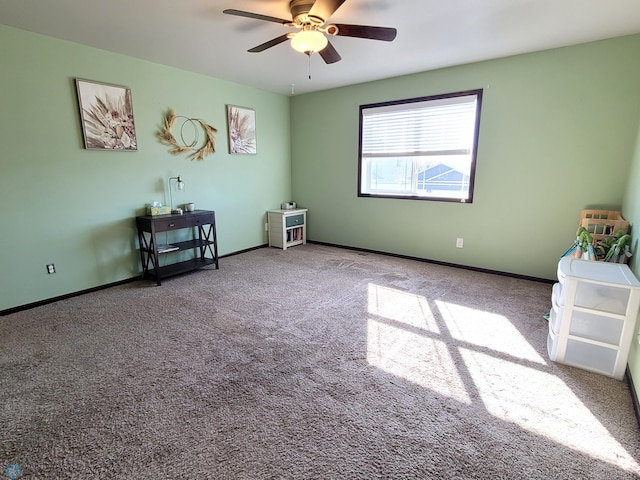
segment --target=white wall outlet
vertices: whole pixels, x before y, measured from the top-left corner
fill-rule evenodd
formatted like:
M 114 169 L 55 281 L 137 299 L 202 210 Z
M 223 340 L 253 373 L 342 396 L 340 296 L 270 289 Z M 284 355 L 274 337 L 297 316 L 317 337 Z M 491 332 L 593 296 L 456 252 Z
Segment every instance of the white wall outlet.
M 463 248 L 463 238 L 457 238 L 456 241 L 456 247 L 459 248 Z
M 48 264 L 46 265 L 47 273 L 50 274 L 54 274 L 55 272 L 55 265 L 53 264 Z

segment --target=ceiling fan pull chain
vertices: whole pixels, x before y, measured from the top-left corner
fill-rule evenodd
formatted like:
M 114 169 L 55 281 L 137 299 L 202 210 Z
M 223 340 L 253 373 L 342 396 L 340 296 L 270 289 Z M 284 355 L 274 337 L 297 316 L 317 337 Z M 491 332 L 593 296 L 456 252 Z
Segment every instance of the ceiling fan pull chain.
M 308 75 L 309 81 L 311 78 L 311 64 L 310 62 L 311 56 L 308 52 L 307 54 L 308 58 Z

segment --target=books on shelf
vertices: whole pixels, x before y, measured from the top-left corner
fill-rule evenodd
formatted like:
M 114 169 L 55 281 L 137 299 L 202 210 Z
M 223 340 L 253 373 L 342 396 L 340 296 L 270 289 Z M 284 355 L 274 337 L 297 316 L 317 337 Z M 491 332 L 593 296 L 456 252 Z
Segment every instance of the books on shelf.
M 302 227 L 298 227 L 296 228 L 287 230 L 286 235 L 286 241 L 288 242 L 301 241 L 303 240 L 303 229 Z
M 174 245 L 168 244 L 159 244 L 157 248 L 158 253 L 165 253 L 173 251 L 179 250 L 179 247 Z

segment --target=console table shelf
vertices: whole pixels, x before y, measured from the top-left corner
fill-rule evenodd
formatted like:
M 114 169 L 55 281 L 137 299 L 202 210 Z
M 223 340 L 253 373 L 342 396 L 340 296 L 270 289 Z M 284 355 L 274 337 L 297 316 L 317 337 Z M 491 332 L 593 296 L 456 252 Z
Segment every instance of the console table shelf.
M 175 263 L 160 267 L 159 268 L 159 279 L 190 272 L 209 265 L 214 265 L 215 263 L 214 259 L 204 258 L 206 259 L 198 258 Z M 148 271 L 148 278 L 156 279 L 155 271 Z
M 153 216 L 149 215 L 136 217 L 136 221 L 142 269 L 142 279 L 154 279 L 160 286 L 163 278 L 188 272 L 210 265 L 214 265 L 217 270 L 219 267 L 215 218 L 215 211 L 197 210 L 181 214 L 174 214 Z M 165 251 L 159 250 L 160 246 L 157 240 L 157 233 L 184 230 L 187 235 L 191 231 L 192 239 L 170 242 L 171 250 Z M 177 261 L 161 266 L 159 260 L 161 256 L 169 259 L 172 253 L 191 251 L 195 257 L 187 260 Z

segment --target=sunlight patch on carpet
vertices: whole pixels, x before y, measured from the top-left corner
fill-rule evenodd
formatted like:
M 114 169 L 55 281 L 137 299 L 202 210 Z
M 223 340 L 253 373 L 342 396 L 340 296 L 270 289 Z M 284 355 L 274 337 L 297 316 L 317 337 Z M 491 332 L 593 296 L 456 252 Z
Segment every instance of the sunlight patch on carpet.
M 450 335 L 456 340 L 502 353 L 522 359 L 541 364 L 547 363 L 535 350 L 529 342 L 508 319 L 501 315 L 494 313 L 466 307 L 460 305 L 436 300 L 435 302 Z
M 369 284 L 368 289 L 368 313 L 372 315 L 395 321 L 400 322 L 404 325 L 413 327 L 437 334 L 441 333 L 440 332 L 427 301 L 423 296 L 413 294 L 387 287 L 374 284 Z
M 547 360 L 540 356 L 522 333 L 503 315 L 439 300 L 430 300 L 422 296 L 370 283 L 368 287 L 368 346 L 367 359 L 370 364 L 387 372 L 468 405 L 474 402 L 481 402 L 484 409 L 499 420 L 513 424 L 532 434 L 549 439 L 580 453 L 630 472 L 637 471 L 639 464 L 597 419 L 597 409 L 607 407 L 596 404 L 591 411 L 562 380 L 546 371 Z
M 601 423 L 588 406 L 581 401 L 561 379 L 534 366 L 507 361 L 499 357 L 464 348 L 460 348 L 460 352 L 487 411 L 501 420 L 516 424 L 522 428 L 535 434 L 549 438 L 581 453 L 612 464 L 629 471 L 637 471 L 638 464 Z M 541 396 L 551 400 L 545 404 L 540 402 Z M 526 378 L 526 382 L 512 380 Z M 596 408 L 607 408 L 602 405 L 596 405 Z
M 446 343 L 439 339 L 440 334 L 430 309 L 424 297 L 373 284 L 369 284 L 368 293 L 368 339 L 367 360 L 371 365 L 465 404 L 470 404 L 470 397 L 459 375 Z

